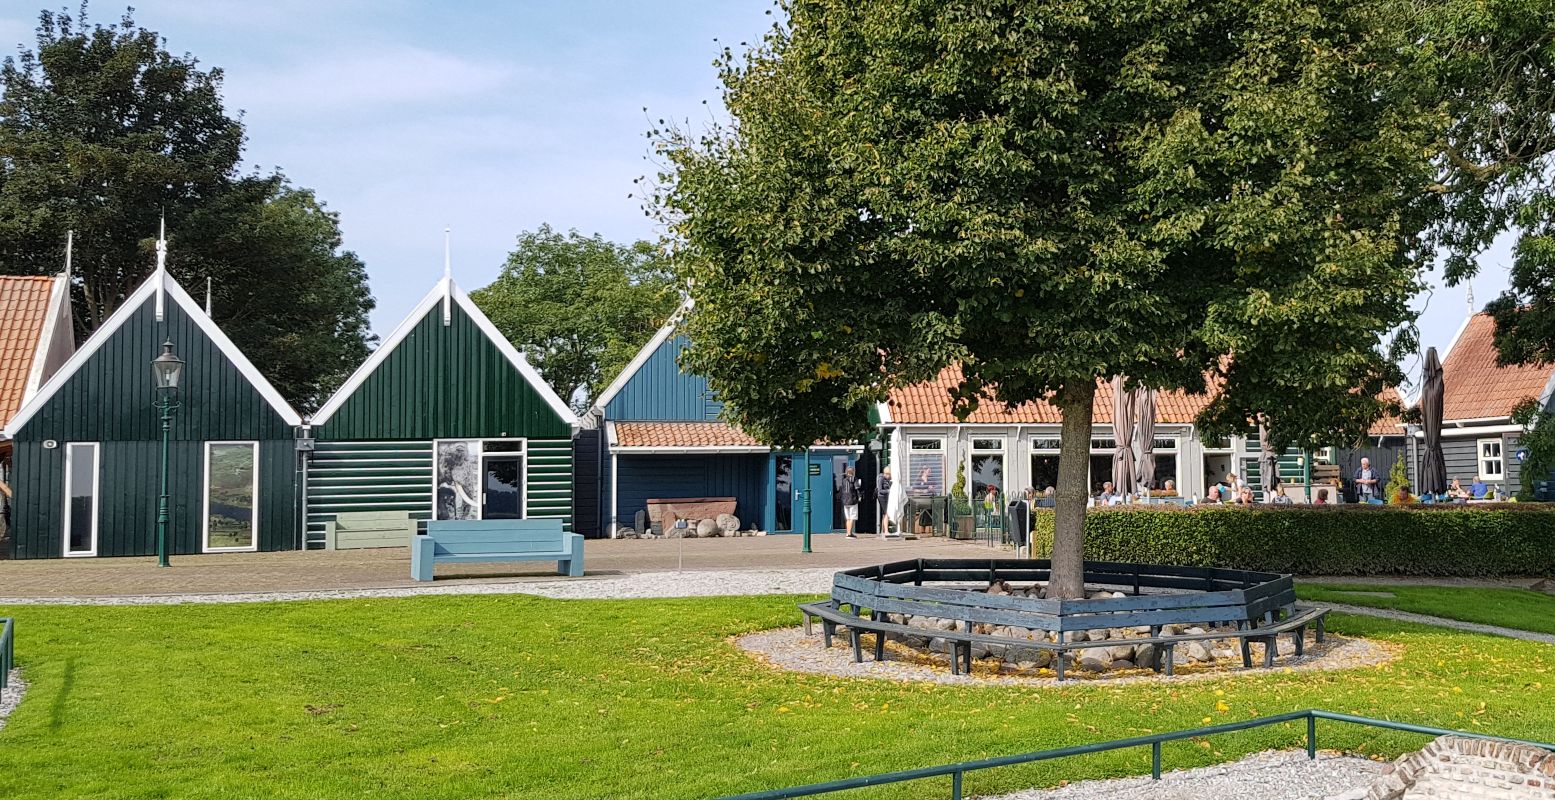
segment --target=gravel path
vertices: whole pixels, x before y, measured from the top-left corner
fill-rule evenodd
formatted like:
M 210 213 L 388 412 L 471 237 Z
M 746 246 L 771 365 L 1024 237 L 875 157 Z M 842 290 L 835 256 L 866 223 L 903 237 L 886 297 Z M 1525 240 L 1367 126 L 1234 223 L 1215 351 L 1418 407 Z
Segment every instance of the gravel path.
M 26 683 L 21 677 L 19 669 L 13 669 L 9 672 L 7 686 L 0 693 L 0 729 L 4 728 L 8 716 L 18 705 L 27 687 Z
M 834 641 L 832 649 L 824 648 L 819 630 L 807 638 L 800 627 L 755 632 L 734 639 L 734 644 L 759 660 L 776 668 L 832 676 L 963 685 L 1019 685 L 1023 686 L 1120 685 L 1142 682 L 1217 680 L 1240 674 L 1264 674 L 1262 667 L 1245 670 L 1238 659 L 1215 666 L 1178 663 L 1174 677 L 1165 678 L 1143 669 L 1108 677 L 1095 677 L 1077 668 L 1066 673 L 1069 679 L 1060 684 L 1050 670 L 1037 674 L 995 673 L 981 661 L 974 664 L 974 675 L 951 675 L 946 654 L 935 654 L 932 661 L 896 642 L 888 642 L 886 661 L 876 662 L 868 654 L 862 663 L 854 663 L 845 637 Z M 1309 639 L 1303 657 L 1282 656 L 1277 659 L 1275 670 L 1305 671 L 1351 669 L 1387 663 L 1394 658 L 1394 651 L 1374 641 L 1329 635 L 1322 646 Z
M 1548 644 L 1555 644 L 1555 635 L 1481 624 L 1395 610 L 1336 603 L 1324 602 L 1323 605 L 1341 613 L 1361 615 L 1449 628 L 1470 632 L 1501 636 L 1511 638 Z
M 1164 773 L 1159 781 L 1144 777 L 1079 782 L 1058 789 L 1025 791 L 984 800 L 1200 800 L 1207 797 L 1216 800 L 1320 800 L 1333 797 L 1363 796 L 1352 793 L 1368 785 L 1383 770 L 1384 764 L 1362 758 L 1323 753 L 1314 761 L 1307 758 L 1304 750 L 1259 752 L 1234 763 Z
M 74 596 L 31 598 L 0 597 L 0 606 L 21 605 L 164 605 L 408 597 L 432 595 L 485 595 L 528 594 L 560 599 L 597 599 L 652 598 L 781 594 L 828 594 L 836 568 L 775 570 L 652 572 L 623 575 L 550 580 L 446 583 L 423 586 L 346 590 L 109 596 Z

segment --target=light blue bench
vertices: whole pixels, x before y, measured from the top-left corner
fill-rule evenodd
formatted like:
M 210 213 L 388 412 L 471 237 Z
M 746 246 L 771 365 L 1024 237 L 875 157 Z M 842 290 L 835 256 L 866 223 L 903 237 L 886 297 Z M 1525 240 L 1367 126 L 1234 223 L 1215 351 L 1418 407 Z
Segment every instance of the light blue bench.
M 411 572 L 413 580 L 432 581 L 435 564 L 517 561 L 558 561 L 558 573 L 574 577 L 582 576 L 584 568 L 584 540 L 580 534 L 565 533 L 560 519 L 529 519 L 525 520 L 452 520 L 427 522 L 427 533 L 411 537 Z

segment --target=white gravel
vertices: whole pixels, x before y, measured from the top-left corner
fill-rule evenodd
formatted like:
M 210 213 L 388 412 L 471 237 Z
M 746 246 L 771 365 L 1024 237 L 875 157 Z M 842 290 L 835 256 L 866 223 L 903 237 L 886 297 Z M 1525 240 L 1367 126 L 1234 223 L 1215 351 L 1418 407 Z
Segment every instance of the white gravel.
M 22 678 L 19 670 L 14 668 L 9 672 L 7 686 L 0 690 L 0 729 L 4 728 L 9 715 L 18 705 L 27 687 L 26 682 Z
M 560 599 L 615 599 L 790 594 L 828 595 L 836 568 L 805 569 L 771 570 L 658 572 L 565 579 L 431 584 L 424 586 L 312 591 L 105 596 L 19 597 L 0 597 L 0 606 L 17 605 L 162 605 L 263 602 L 478 594 L 483 595 L 528 594 Z
M 1308 759 L 1304 750 L 1262 752 L 1228 764 L 1164 773 L 1158 782 L 1148 776 L 1076 783 L 1057 789 L 1023 791 L 984 800 L 1202 800 L 1310 800 L 1346 796 L 1368 785 L 1386 765 L 1363 758 L 1320 752 L 1316 761 Z

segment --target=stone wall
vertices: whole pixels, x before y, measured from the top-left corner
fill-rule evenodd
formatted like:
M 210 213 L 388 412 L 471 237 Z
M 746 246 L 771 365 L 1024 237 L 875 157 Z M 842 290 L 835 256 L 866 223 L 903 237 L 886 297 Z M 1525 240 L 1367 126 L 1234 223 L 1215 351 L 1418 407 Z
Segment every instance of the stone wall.
M 1421 750 L 1403 757 L 1388 767 L 1365 796 L 1366 800 L 1412 800 L 1416 798 L 1450 798 L 1514 800 L 1555 800 L 1555 754 L 1545 749 L 1503 741 L 1444 735 Z

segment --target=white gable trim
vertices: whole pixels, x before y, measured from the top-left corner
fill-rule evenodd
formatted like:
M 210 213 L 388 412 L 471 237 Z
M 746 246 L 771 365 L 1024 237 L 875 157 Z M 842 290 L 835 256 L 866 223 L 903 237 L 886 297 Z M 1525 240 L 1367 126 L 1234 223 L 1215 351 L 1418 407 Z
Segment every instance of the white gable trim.
M 609 404 L 661 346 L 673 336 L 678 327 L 680 318 L 693 307 L 693 301 L 688 298 L 644 346 L 593 403 L 590 410 L 597 411 L 602 415 Z
M 876 403 L 877 412 L 880 420 L 879 425 L 883 426 L 892 424 L 889 400 Z
M 460 306 L 482 332 L 520 373 L 531 386 L 562 419 L 576 428 L 579 424 L 577 417 L 538 373 L 452 279 L 444 276 L 396 327 L 386 339 L 309 420 L 309 426 L 325 425 L 346 401 L 389 356 L 430 311 L 439 307 L 447 297 Z
M 60 325 L 66 326 L 66 333 L 73 322 L 70 303 L 68 274 L 62 273 L 54 278 L 48 311 L 34 353 L 22 399 L 23 406 L 41 389 L 55 339 L 60 333 Z
M 288 425 L 297 426 L 302 424 L 300 416 L 203 310 L 174 279 L 153 274 L 137 288 L 40 389 L 38 393 L 20 409 L 3 432 L 13 437 L 97 352 L 112 335 L 125 325 L 153 294 L 165 294 L 181 307 L 196 325 L 218 348 Z

